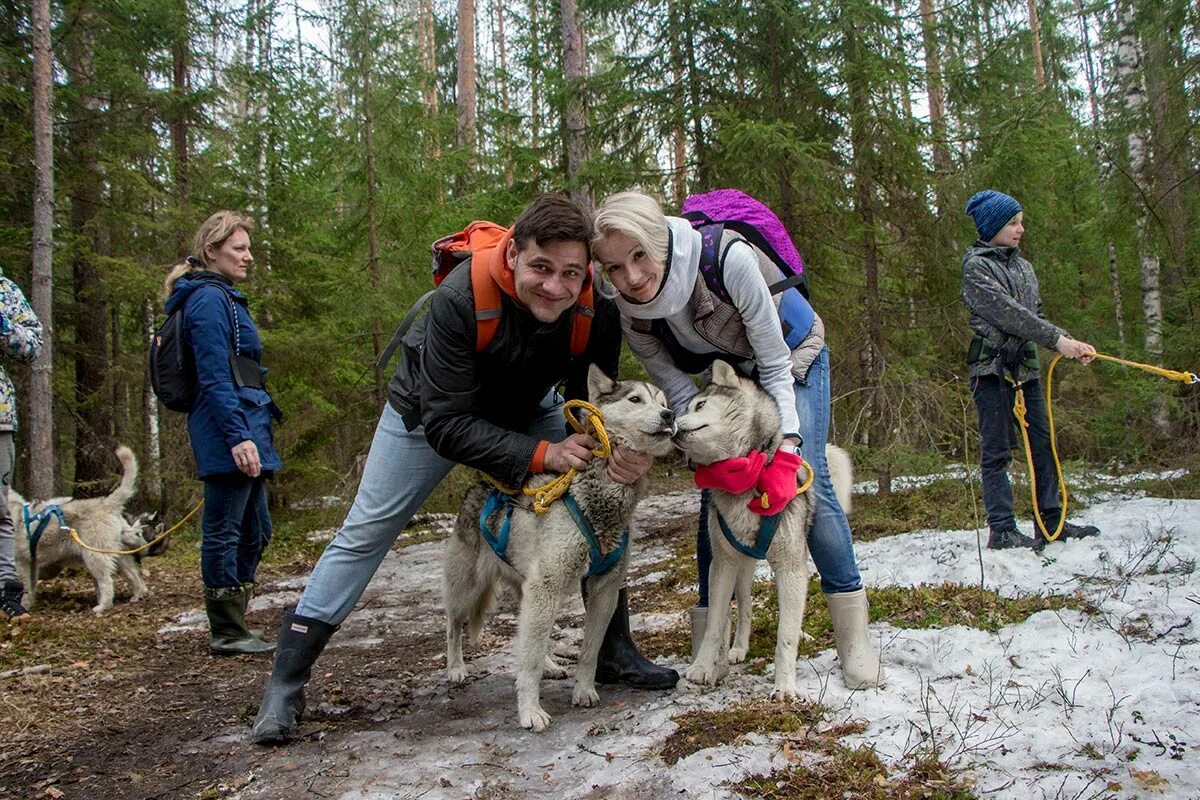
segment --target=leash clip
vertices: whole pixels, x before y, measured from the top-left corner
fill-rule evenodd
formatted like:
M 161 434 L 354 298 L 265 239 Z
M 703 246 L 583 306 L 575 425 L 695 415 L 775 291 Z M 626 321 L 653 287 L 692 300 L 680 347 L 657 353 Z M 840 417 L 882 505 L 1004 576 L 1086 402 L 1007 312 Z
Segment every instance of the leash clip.
M 1187 372 L 1186 374 L 1188 377 L 1188 384 L 1195 384 L 1200 383 L 1200 377 L 1195 373 Z

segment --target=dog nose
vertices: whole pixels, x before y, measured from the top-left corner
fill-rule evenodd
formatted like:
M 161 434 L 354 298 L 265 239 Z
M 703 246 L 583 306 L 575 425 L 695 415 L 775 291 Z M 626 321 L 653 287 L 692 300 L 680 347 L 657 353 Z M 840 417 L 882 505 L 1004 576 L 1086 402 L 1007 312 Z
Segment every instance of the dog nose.
M 661 419 L 664 425 L 672 425 L 675 421 L 675 415 L 673 411 L 668 409 L 661 412 Z

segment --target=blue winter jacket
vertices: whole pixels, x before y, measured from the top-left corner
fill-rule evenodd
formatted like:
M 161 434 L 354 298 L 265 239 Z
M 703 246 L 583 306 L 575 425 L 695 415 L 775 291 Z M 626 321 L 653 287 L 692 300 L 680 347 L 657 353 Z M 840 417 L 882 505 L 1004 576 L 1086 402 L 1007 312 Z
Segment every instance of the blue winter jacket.
M 188 431 L 200 479 L 238 472 L 230 450 L 245 440 L 255 441 L 264 473 L 282 469 L 282 462 L 274 447 L 272 421 L 282 419 L 282 414 L 265 389 L 236 386 L 228 355 L 235 350 L 261 364 L 262 346 L 257 329 L 249 313 L 245 296 L 220 274 L 204 271 L 187 272 L 176 282 L 164 308 L 168 315 L 181 306 L 184 310 L 184 336 L 194 355 L 198 381 L 198 396 L 188 414 Z M 235 308 L 238 328 L 234 336 Z

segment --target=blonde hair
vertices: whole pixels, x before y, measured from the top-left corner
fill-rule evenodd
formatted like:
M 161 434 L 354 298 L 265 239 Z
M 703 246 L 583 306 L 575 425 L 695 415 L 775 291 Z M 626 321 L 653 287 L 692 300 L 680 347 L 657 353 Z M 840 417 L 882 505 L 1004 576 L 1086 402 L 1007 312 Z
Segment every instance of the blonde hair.
M 609 196 L 601 203 L 594 216 L 595 233 L 592 240 L 593 246 L 609 233 L 622 233 L 631 237 L 642 247 L 650 258 L 664 265 L 668 259 L 669 237 L 666 219 L 661 207 L 655 199 L 639 191 L 626 191 Z
M 235 211 L 221 210 L 210 215 L 198 229 L 193 239 L 192 250 L 187 260 L 173 267 L 164 280 L 162 299 L 164 301 L 169 297 L 177 280 L 189 271 L 196 269 L 209 270 L 212 266 L 207 262 L 206 248 L 210 245 L 217 249 L 232 235 L 238 230 L 243 230 L 250 234 L 254 228 L 253 222 L 247 217 Z

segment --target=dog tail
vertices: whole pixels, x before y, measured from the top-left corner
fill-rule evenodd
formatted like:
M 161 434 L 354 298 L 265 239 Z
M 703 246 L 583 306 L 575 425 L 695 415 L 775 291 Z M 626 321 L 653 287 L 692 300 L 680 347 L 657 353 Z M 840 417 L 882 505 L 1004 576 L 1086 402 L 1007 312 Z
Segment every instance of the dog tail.
M 117 487 L 107 496 L 107 503 L 120 509 L 136 494 L 136 485 L 139 469 L 137 460 L 131 449 L 121 444 L 115 451 L 117 456 L 121 463 L 123 472 L 121 480 Z
M 835 493 L 844 512 L 849 515 L 851 511 L 852 500 L 853 468 L 851 458 L 845 450 L 833 445 L 826 445 L 826 457 Z

